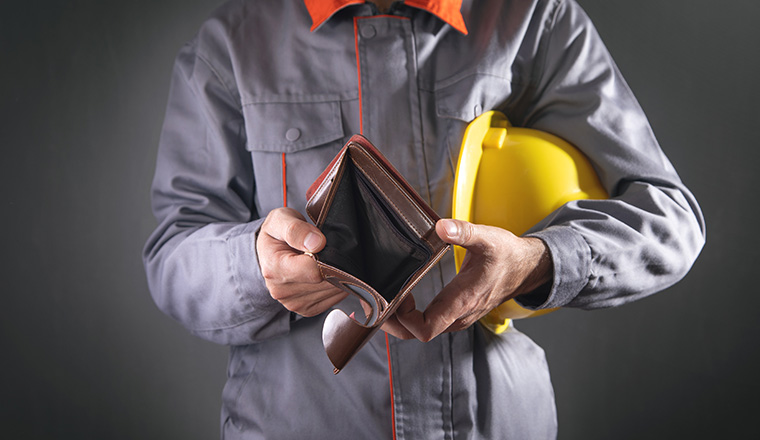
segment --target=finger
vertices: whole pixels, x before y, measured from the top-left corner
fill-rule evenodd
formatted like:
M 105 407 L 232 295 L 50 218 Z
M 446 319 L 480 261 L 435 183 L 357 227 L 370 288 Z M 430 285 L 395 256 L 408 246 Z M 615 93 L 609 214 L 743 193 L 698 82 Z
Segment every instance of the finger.
M 443 241 L 470 249 L 488 248 L 492 247 L 496 238 L 489 227 L 470 223 L 465 221 L 453 219 L 440 219 L 436 225 L 436 232 Z
M 282 242 L 269 237 L 261 237 L 258 244 L 259 262 L 262 275 L 270 288 L 272 284 L 317 284 L 324 281 L 322 274 L 313 258 L 308 255 L 297 253 Z
M 290 208 L 278 208 L 269 213 L 265 222 L 262 226 L 262 232 L 277 240 L 284 242 L 294 249 L 304 252 L 310 252 L 314 253 L 320 251 L 326 243 L 326 239 L 319 229 L 307 222 L 299 212 Z
M 425 314 L 420 311 L 415 309 L 401 314 L 397 313 L 396 317 L 399 323 L 405 327 L 415 338 L 423 342 L 427 342 L 437 335 L 428 325 Z
M 474 314 L 468 314 L 470 315 L 463 316 L 456 319 L 450 326 L 445 329 L 442 333 L 448 333 L 461 331 L 466 329 L 473 325 L 479 318 Z
M 399 308 L 396 313 L 397 320 L 416 338 L 423 342 L 428 342 L 441 333 L 453 323 L 457 317 L 450 313 L 450 309 L 446 305 L 451 302 L 443 290 L 428 306 L 424 312 L 418 310 L 406 301 Z
M 270 293 L 273 298 L 282 302 L 301 302 L 318 301 L 328 297 L 344 293 L 344 291 L 337 288 L 328 282 L 324 281 L 318 284 L 304 283 L 282 283 L 275 285 L 270 289 Z
M 345 299 L 348 294 L 349 293 L 338 290 L 323 298 L 316 301 L 305 303 L 297 313 L 307 317 L 315 316 L 324 312 Z
M 408 313 L 416 309 L 416 304 L 413 295 L 409 294 L 397 308 L 393 315 L 388 318 L 381 328 L 381 329 L 394 336 L 400 339 L 413 339 L 417 337 L 403 325 L 399 320 L 397 314 L 401 313 L 402 314 Z
M 328 287 L 315 291 L 308 291 L 293 295 L 291 291 L 285 291 L 283 298 L 274 298 L 282 303 L 284 307 L 291 311 L 307 317 L 314 316 L 323 312 L 345 299 L 348 293 L 336 288 L 328 283 Z M 274 297 L 280 293 L 275 292 L 271 295 Z
M 461 330 L 470 326 L 476 321 L 480 312 L 483 308 L 475 293 L 484 287 L 467 277 L 458 276 L 453 279 L 430 303 L 424 312 L 417 310 L 401 310 L 401 313 L 397 312 L 398 320 L 418 339 L 424 342 L 429 341 L 444 332 Z
M 405 340 L 413 339 L 416 337 L 410 331 L 399 322 L 397 317 L 394 315 L 389 318 L 385 321 L 381 327 L 382 330 L 388 333 L 397 338 Z

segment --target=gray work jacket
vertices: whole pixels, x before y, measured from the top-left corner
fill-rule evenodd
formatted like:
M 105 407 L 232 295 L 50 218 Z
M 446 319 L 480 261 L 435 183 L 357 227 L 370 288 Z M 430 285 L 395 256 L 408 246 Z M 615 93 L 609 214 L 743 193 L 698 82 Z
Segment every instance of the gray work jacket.
M 524 304 L 537 308 L 566 306 L 588 308 L 615 306 L 651 294 L 676 282 L 687 272 L 704 243 L 704 226 L 699 207 L 661 150 L 646 119 L 587 16 L 573 0 L 464 0 L 461 9 L 467 35 L 426 10 L 400 4 L 384 15 L 369 3 L 343 6 L 311 32 L 312 19 L 301 0 L 235 0 L 216 10 L 176 58 L 152 194 L 153 208 L 159 224 L 145 247 L 144 259 L 151 292 L 159 308 L 200 337 L 231 347 L 227 384 L 223 392 L 222 429 L 225 439 L 422 439 L 542 439 L 556 436 L 556 416 L 549 374 L 542 350 L 514 327 L 498 337 L 476 325 L 465 331 L 443 335 L 426 344 L 378 335 L 336 377 L 320 343 L 323 317 L 297 318 L 270 297 L 258 268 L 255 235 L 268 211 L 286 204 L 304 213 L 306 190 L 352 134 L 361 133 L 371 140 L 442 217 L 449 216 L 455 165 L 466 124 L 484 111 L 498 108 L 515 124 L 552 132 L 579 147 L 591 161 L 612 199 L 569 202 L 530 231 L 549 245 L 555 272 L 551 290 L 524 298 Z M 421 308 L 456 274 L 451 253 L 413 291 Z

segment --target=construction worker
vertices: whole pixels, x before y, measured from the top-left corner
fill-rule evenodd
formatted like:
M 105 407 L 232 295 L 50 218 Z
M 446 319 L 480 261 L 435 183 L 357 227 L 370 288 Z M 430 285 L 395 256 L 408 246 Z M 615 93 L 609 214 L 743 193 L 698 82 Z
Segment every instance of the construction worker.
M 670 286 L 686 274 L 704 243 L 704 224 L 699 207 L 660 148 L 645 117 L 587 16 L 573 0 L 419 0 L 366 2 L 359 0 L 234 0 L 218 8 L 177 56 L 153 185 L 153 209 L 160 224 L 146 245 L 144 259 L 152 295 L 160 308 L 201 338 L 230 346 L 228 381 L 223 392 L 222 435 L 225 439 L 342 439 L 435 438 L 540 439 L 556 437 L 557 425 L 552 385 L 542 349 L 511 325 L 498 336 L 475 323 L 495 307 L 512 298 L 528 309 L 563 307 L 599 308 L 624 304 Z M 610 199 L 569 201 L 521 237 L 501 228 L 445 219 L 436 226 L 442 240 L 466 248 L 469 256 L 457 275 L 451 253 L 418 284 L 412 297 L 339 375 L 335 375 L 320 343 L 324 313 L 344 299 L 345 293 L 324 282 L 307 252 L 318 252 L 325 244 L 324 236 L 303 217 L 306 190 L 354 132 L 367 136 L 442 217 L 450 217 L 455 165 L 466 126 L 487 110 L 501 110 L 513 124 L 553 133 L 581 149 L 593 166 Z

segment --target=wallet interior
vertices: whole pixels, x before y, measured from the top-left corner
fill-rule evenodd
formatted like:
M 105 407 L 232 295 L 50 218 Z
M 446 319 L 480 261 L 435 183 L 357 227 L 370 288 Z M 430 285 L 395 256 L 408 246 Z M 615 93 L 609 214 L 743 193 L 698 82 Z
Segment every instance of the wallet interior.
M 390 206 L 388 201 L 352 161 L 348 159 L 344 172 L 340 175 L 334 197 L 328 209 L 321 228 L 327 239 L 326 247 L 318 254 L 320 260 L 360 279 L 373 287 L 389 303 L 393 300 L 407 280 L 432 257 L 432 251 Z

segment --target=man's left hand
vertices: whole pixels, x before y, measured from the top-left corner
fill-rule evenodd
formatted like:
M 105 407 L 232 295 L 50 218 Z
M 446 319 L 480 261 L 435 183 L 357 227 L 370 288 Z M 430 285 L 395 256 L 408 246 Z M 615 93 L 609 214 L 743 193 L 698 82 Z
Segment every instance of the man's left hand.
M 500 304 L 521 294 L 531 292 L 552 278 L 552 263 L 547 246 L 538 238 L 521 238 L 502 228 L 474 224 L 458 220 L 444 219 L 437 223 L 436 232 L 445 242 L 461 246 L 467 249 L 466 257 L 457 276 L 433 299 L 424 312 L 417 310 L 411 295 L 401 304 L 396 312 L 397 320 L 415 337 L 425 343 L 442 333 L 461 330 L 470 326 Z

